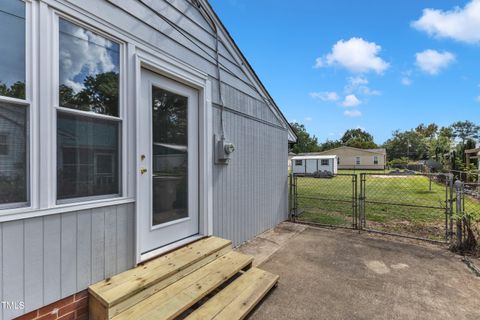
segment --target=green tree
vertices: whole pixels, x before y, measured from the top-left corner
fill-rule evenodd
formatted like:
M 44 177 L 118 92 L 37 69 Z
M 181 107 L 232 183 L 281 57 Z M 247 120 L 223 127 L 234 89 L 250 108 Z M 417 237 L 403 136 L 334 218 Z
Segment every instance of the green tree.
M 292 152 L 297 153 L 303 153 L 316 152 L 320 151 L 317 137 L 309 134 L 303 124 L 295 123 L 291 123 L 292 128 L 293 128 L 297 135 L 297 143 L 293 146 Z
M 423 136 L 418 133 L 414 130 L 402 132 L 398 130 L 393 132 L 393 136 L 384 143 L 384 148 L 386 148 L 389 159 L 399 159 L 405 157 L 411 160 L 419 160 L 428 158 L 428 145 L 425 140 Z
M 365 149 L 376 148 L 377 146 L 374 141 L 373 136 L 369 133 L 363 130 L 358 128 L 359 129 L 350 129 L 346 131 L 340 140 L 341 140 L 342 145 L 358 148 Z
M 342 142 L 339 140 L 328 140 L 328 138 L 325 142 L 320 145 L 320 151 L 324 151 L 333 149 L 342 146 Z
M 457 147 L 457 151 L 461 158 L 463 163 L 465 163 L 465 158 L 466 156 L 464 152 L 466 148 L 466 142 L 470 140 L 475 141 L 479 140 L 480 134 L 480 127 L 474 123 L 468 120 L 464 121 L 458 121 L 452 124 L 451 126 L 453 133 L 453 137 L 459 139 L 461 143 Z

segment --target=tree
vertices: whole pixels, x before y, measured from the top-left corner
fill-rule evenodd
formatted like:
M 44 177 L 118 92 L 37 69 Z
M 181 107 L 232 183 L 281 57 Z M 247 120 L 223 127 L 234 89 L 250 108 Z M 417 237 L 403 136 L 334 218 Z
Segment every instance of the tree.
M 342 145 L 358 148 L 365 149 L 376 148 L 377 146 L 374 141 L 373 136 L 367 132 L 363 130 L 358 128 L 359 129 L 350 129 L 346 131 L 340 140 L 341 140 Z
M 427 126 L 426 126 L 422 123 L 415 128 L 415 132 L 416 132 L 422 136 L 429 139 L 433 139 L 436 137 L 438 130 L 438 125 L 437 125 L 434 123 L 432 123 Z
M 291 125 L 297 135 L 297 142 L 294 146 L 292 150 L 295 153 L 303 153 L 316 152 L 320 151 L 317 137 L 313 135 L 313 136 L 310 135 L 303 124 L 295 123 L 291 123 Z
M 431 140 L 429 146 L 429 150 L 430 158 L 434 158 L 438 162 L 440 162 L 445 154 L 449 153 L 452 148 L 453 142 L 453 130 L 449 127 L 443 127 L 439 129 L 435 139 Z
M 465 145 L 465 143 L 468 139 L 477 140 L 480 136 L 480 127 L 473 123 L 473 122 L 467 120 L 465 121 L 458 121 L 452 124 L 451 127 L 453 131 L 453 136 L 456 138 L 460 139 L 462 145 Z
M 470 140 L 475 141 L 480 138 L 480 127 L 472 122 L 467 120 L 465 121 L 458 121 L 452 124 L 451 126 L 453 133 L 453 138 L 457 138 L 461 141 L 459 146 L 457 146 L 457 150 L 460 155 L 462 162 L 465 162 L 465 156 L 466 142 Z
M 328 138 L 325 142 L 320 145 L 320 151 L 324 151 L 334 149 L 339 147 L 342 146 L 342 142 L 339 140 L 328 140 Z
M 428 145 L 426 141 L 422 135 L 413 130 L 402 132 L 397 130 L 393 132 L 393 137 L 387 140 L 384 144 L 384 148 L 386 148 L 389 159 L 399 159 L 403 157 L 413 160 L 419 160 L 428 158 Z

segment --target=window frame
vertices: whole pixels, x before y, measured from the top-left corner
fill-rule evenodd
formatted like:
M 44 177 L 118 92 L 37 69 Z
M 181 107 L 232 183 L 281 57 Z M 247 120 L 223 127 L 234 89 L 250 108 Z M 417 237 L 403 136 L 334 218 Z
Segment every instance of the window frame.
M 4 103 L 14 107 L 27 108 L 26 115 L 26 122 L 25 126 L 26 132 L 25 164 L 26 170 L 26 201 L 22 202 L 0 204 L 0 216 L 11 211 L 25 211 L 33 208 L 37 202 L 37 198 L 33 188 L 37 183 L 36 173 L 38 166 L 37 162 L 35 161 L 38 150 L 38 146 L 36 142 L 39 138 L 31 133 L 36 132 L 37 128 L 36 122 L 31 120 L 36 118 L 38 104 L 37 99 L 37 94 L 36 81 L 33 81 L 36 77 L 37 54 L 35 37 L 32 36 L 35 34 L 35 25 L 37 20 L 37 16 L 35 8 L 36 4 L 33 0 L 22 0 L 25 4 L 25 99 L 3 96 L 0 95 L 0 103 Z
M 296 159 L 295 162 L 295 166 L 303 166 L 303 160 Z
M 373 159 L 373 163 L 374 165 L 378 165 L 379 164 L 379 160 L 378 156 L 374 156 Z
M 130 152 L 135 150 L 134 146 L 127 146 L 135 139 L 128 134 L 133 130 L 135 110 L 129 110 L 125 107 L 127 103 L 133 103 L 134 97 L 127 93 L 135 88 L 135 63 L 128 63 L 127 58 L 137 52 L 132 39 L 117 28 L 58 3 L 28 0 L 23 0 L 26 4 L 26 73 L 25 100 L 0 96 L 0 101 L 29 107 L 28 114 L 27 177 L 28 203 L 0 205 L 0 222 L 37 217 L 55 214 L 131 203 L 135 202 L 135 189 L 132 184 L 135 172 L 128 170 L 135 158 L 127 153 L 127 147 Z M 73 201 L 56 202 L 56 115 L 58 102 L 58 62 L 59 30 L 58 21 L 60 17 L 118 43 L 120 56 L 119 97 L 119 118 L 122 122 L 119 134 L 119 194 L 112 197 L 77 198 Z M 99 115 L 109 119 L 109 116 Z
M 330 164 L 329 159 L 319 159 L 321 160 L 320 162 L 321 166 L 329 166 Z
M 357 156 L 355 161 L 355 165 L 361 165 L 361 158 L 358 156 Z
M 50 109 L 52 110 L 52 129 L 53 131 L 51 135 L 53 158 L 51 170 L 54 174 L 51 185 L 52 191 L 52 196 L 51 200 L 57 205 L 70 204 L 78 204 L 91 201 L 102 200 L 113 200 L 123 198 L 127 191 L 125 186 L 126 174 L 126 166 L 127 160 L 125 143 L 127 139 L 125 132 L 126 120 L 125 122 L 126 80 L 126 75 L 127 71 L 125 58 L 126 56 L 126 42 L 111 35 L 75 17 L 75 18 L 54 9 L 53 16 L 53 27 L 52 33 L 53 37 L 52 68 L 52 101 Z M 59 24 L 60 18 L 116 43 L 119 45 L 119 94 L 118 117 L 64 107 L 60 106 L 59 85 L 60 85 L 59 72 L 60 29 Z M 115 194 L 111 194 L 81 197 L 76 197 L 65 199 L 58 199 L 57 194 L 57 119 L 58 112 L 69 115 L 83 117 L 95 120 L 101 120 L 115 122 L 118 124 L 118 186 L 119 192 Z

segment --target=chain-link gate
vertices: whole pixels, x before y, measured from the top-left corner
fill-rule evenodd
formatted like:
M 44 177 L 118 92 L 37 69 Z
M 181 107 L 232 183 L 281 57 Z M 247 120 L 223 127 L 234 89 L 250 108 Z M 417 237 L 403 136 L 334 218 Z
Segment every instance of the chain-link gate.
M 338 174 L 334 176 L 318 177 L 299 175 L 290 175 L 291 183 L 290 187 L 291 197 L 291 216 L 293 221 L 329 226 L 352 228 L 356 228 L 358 223 L 358 217 L 357 192 L 358 186 L 356 174 Z
M 361 224 L 361 228 L 365 230 L 425 240 L 442 241 L 448 241 L 451 235 L 452 204 L 454 200 L 451 175 L 445 174 L 415 174 L 409 173 L 402 175 L 396 174 L 362 173 L 360 179 L 360 187 L 359 208 Z

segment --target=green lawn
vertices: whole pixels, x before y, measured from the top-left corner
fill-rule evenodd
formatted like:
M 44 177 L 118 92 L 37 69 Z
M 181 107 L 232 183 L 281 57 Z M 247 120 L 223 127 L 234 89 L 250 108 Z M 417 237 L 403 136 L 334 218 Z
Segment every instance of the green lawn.
M 441 239 L 445 233 L 445 197 L 446 189 L 444 185 L 434 182 L 430 185 L 429 177 L 421 176 L 393 176 L 378 174 L 380 175 L 368 175 L 365 183 L 366 191 L 366 227 L 378 230 L 407 234 L 436 239 Z M 307 177 L 298 177 L 298 204 L 301 214 L 299 219 L 303 221 L 339 226 L 352 226 L 352 176 L 340 176 L 329 179 L 319 179 Z M 480 212 L 480 202 L 470 198 L 465 198 L 465 207 L 472 211 Z M 360 173 L 365 172 L 374 173 L 370 171 L 357 171 L 358 181 L 358 195 L 360 195 Z M 345 169 L 340 173 L 346 173 Z M 377 173 L 383 173 L 383 170 Z

